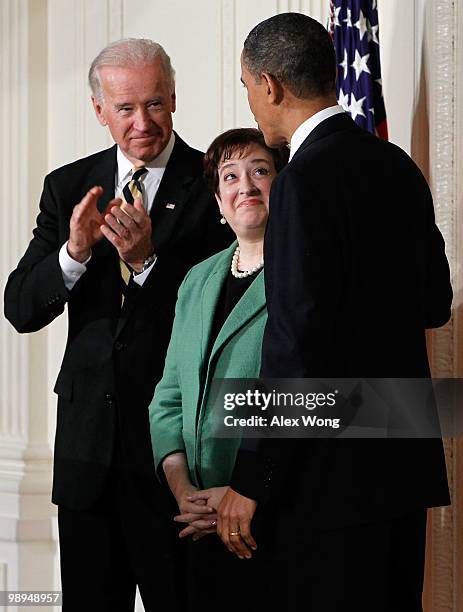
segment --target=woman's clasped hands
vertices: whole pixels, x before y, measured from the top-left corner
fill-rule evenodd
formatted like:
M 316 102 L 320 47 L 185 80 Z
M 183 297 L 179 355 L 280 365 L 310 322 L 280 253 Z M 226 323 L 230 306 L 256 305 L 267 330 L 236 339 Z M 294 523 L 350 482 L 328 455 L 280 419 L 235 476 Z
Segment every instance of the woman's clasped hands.
M 217 533 L 217 509 L 222 499 L 229 488 L 227 485 L 222 487 L 214 487 L 202 490 L 194 490 L 186 491 L 178 501 L 180 514 L 175 517 L 174 521 L 182 523 L 187 523 L 187 525 L 179 534 L 180 539 L 191 535 L 193 541 L 196 541 L 207 535 Z

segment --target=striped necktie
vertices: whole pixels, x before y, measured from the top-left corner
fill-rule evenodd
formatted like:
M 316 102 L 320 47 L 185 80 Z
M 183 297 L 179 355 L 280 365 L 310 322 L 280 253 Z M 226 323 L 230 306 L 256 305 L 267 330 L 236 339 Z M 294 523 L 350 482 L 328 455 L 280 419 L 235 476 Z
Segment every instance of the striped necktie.
M 121 206 L 123 210 L 129 205 L 133 205 L 135 199 L 139 198 L 143 205 L 143 194 L 140 179 L 148 170 L 144 167 L 134 167 L 132 177 L 124 186 L 122 192 L 122 198 L 123 202 Z M 124 284 L 123 291 L 129 283 L 131 276 L 131 270 L 124 261 L 120 259 L 121 276 Z M 122 293 L 122 305 L 124 302 L 124 293 Z
M 143 204 L 143 196 L 141 184 L 140 180 L 143 175 L 147 173 L 148 170 L 144 167 L 134 167 L 132 172 L 133 172 L 131 179 L 127 182 L 122 191 L 123 200 L 127 203 L 133 205 L 135 199 L 140 198 Z

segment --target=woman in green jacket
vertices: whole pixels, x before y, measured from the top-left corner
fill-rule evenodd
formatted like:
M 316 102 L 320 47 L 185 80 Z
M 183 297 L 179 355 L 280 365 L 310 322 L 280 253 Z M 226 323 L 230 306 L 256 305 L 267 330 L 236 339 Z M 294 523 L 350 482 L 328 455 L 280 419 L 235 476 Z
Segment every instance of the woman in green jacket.
M 179 291 L 174 324 L 162 379 L 157 386 L 149 409 L 152 443 L 156 468 L 163 472 L 179 506 L 180 514 L 176 519 L 187 524 L 179 536 L 190 536 L 196 541 L 208 536 L 191 547 L 192 562 L 190 566 L 192 599 L 198 606 L 205 592 L 195 595 L 195 586 L 207 562 L 207 572 L 215 571 L 217 576 L 207 584 L 207 603 L 221 601 L 224 595 L 219 577 L 240 576 L 240 599 L 241 603 L 246 580 L 239 560 L 226 549 L 217 536 L 215 512 L 226 490 L 233 468 L 240 440 L 213 437 L 215 423 L 210 389 L 212 380 L 218 378 L 257 378 L 259 374 L 262 339 L 267 316 L 265 301 L 263 271 L 263 244 L 271 183 L 279 170 L 286 164 L 288 149 L 271 149 L 266 146 L 262 134 L 256 129 L 244 128 L 227 131 L 214 140 L 205 155 L 205 175 L 216 196 L 222 217 L 221 222 L 228 223 L 235 233 L 238 240 L 230 247 L 192 268 L 185 278 Z M 197 490 L 207 490 L 206 494 L 198 497 Z

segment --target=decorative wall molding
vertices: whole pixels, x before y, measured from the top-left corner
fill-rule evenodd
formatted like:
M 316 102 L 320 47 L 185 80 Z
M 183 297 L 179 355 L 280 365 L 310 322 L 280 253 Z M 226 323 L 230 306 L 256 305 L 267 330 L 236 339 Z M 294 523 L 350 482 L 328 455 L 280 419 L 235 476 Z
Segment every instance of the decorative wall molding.
M 46 374 L 46 357 L 43 333 L 32 337 L 17 334 L 2 316 L 0 322 L 0 556 L 0 590 L 11 588 L 24 588 L 26 584 L 33 584 L 34 577 L 54 567 L 56 531 L 54 525 L 56 512 L 50 501 L 51 477 L 51 452 L 48 440 L 47 407 L 43 391 Z M 1 104 L 0 145 L 4 154 L 2 158 L 0 191 L 3 204 L 0 208 L 0 272 L 2 293 L 9 272 L 14 269 L 30 238 L 32 217 L 37 215 L 37 173 L 42 181 L 47 161 L 47 99 L 46 95 L 47 19 L 47 2 L 31 2 L 27 0 L 3 0 L 0 4 L 0 26 L 1 42 L 0 75 Z M 50 555 L 41 557 L 39 568 L 34 552 L 48 548 Z M 43 588 L 52 588 L 52 583 L 43 581 Z
M 463 174 L 461 164 L 463 157 L 463 16 L 459 4 L 456 8 L 456 16 L 457 20 L 454 41 L 455 65 L 454 73 L 455 77 L 454 89 L 455 93 L 455 118 L 454 127 L 456 140 L 455 145 L 455 164 L 456 186 L 455 215 L 455 235 L 453 280 L 455 293 L 454 298 L 454 368 L 455 376 L 463 378 Z M 463 438 L 454 441 L 454 470 L 455 478 L 453 495 L 457 505 L 454 521 L 454 540 L 457 544 L 454 559 L 454 611 L 463 610 Z
M 7 588 L 7 564 L 3 562 L 0 562 L 0 590 L 3 591 L 9 590 Z M 2 605 L 0 605 L 0 612 L 7 612 L 7 607 Z
M 290 12 L 297 12 L 306 14 L 316 19 L 326 26 L 329 14 L 329 0 L 277 0 L 277 13 Z
M 432 90 L 435 95 L 431 95 L 431 183 L 435 201 L 436 219 L 446 240 L 447 255 L 453 266 L 455 262 L 455 250 L 456 246 L 455 235 L 456 230 L 455 207 L 456 186 L 455 147 L 456 136 L 455 129 L 455 54 L 456 10 L 454 0 L 441 0 L 430 5 L 433 15 L 429 15 L 433 26 L 432 55 L 433 59 L 431 79 Z M 438 362 L 434 364 L 439 370 L 439 375 L 453 375 L 453 350 L 438 351 L 439 355 L 445 352 L 448 356 L 446 362 Z M 451 339 L 444 334 L 445 341 L 451 343 Z M 453 348 L 451 344 L 447 344 L 448 349 Z
M 454 262 L 453 271 L 453 277 L 455 293 L 454 298 L 454 306 L 455 314 L 454 318 L 455 366 L 455 376 L 463 377 L 463 175 L 461 162 L 463 158 L 463 16 L 460 3 L 456 5 L 457 20 L 454 41 L 455 67 L 454 73 L 455 111 L 454 123 L 455 137 L 454 149 L 456 182 L 455 187 L 456 194 L 454 223 L 455 243 L 453 247 Z
M 237 48 L 236 39 L 236 9 L 235 0 L 222 0 L 221 5 L 221 39 L 222 43 L 221 54 L 222 60 L 220 77 L 221 81 L 222 101 L 221 132 L 236 126 L 236 108 L 235 104 L 236 94 L 236 76 L 235 72 Z
M 86 108 L 80 102 L 88 96 L 85 75 L 87 69 L 86 56 L 86 4 L 85 0 L 74 0 L 74 38 L 73 43 L 68 49 L 74 56 L 75 73 L 78 77 L 74 79 L 75 98 L 72 101 L 75 107 L 75 113 L 73 125 L 75 132 L 74 140 L 76 149 L 79 157 L 84 155 L 87 149 L 87 143 L 85 125 Z
M 8 590 L 8 564 L 5 562 L 0 562 L 0 591 L 4 591 Z M 6 606 L 0 606 L 0 612 L 6 612 Z
M 329 0 L 277 0 L 277 13 L 290 12 L 298 12 L 306 14 L 318 20 L 325 25 L 326 25 L 329 12 Z
M 325 26 L 327 25 L 329 16 L 329 0 L 301 0 L 300 5 L 300 11 L 318 20 Z
M 4 562 L 0 562 L 0 590 L 3 591 L 9 590 L 7 588 L 7 563 Z M 2 605 L 0 607 L 0 612 L 7 612 L 7 607 Z
M 28 193 L 25 178 L 27 174 L 28 115 L 27 110 L 28 93 L 27 82 L 27 0 L 5 0 L 0 6 L 2 38 L 0 71 L 1 107 L 1 150 L 5 153 L 2 157 L 1 171 L 1 199 L 4 204 L 0 209 L 1 246 L 0 275 L 5 282 L 8 274 L 16 264 L 28 231 Z M 3 319 L 0 322 L 0 358 L 2 366 L 0 373 L 0 439 L 11 438 L 19 441 L 25 439 L 27 427 L 28 389 L 28 382 L 27 338 L 19 337 Z M 2 281 L 0 288 L 3 292 L 4 285 Z
M 123 0 L 107 0 L 107 13 L 108 17 L 107 34 L 108 43 L 118 39 L 123 38 L 123 25 L 124 21 L 123 16 Z
M 292 12 L 301 12 L 301 2 L 298 0 L 277 0 L 277 13 Z
M 1 444 L 2 452 L 0 459 L 0 541 L 5 542 L 48 541 L 55 539 L 55 532 L 53 525 L 56 509 L 52 504 L 50 499 L 52 467 L 52 460 L 50 447 L 46 441 L 41 444 L 23 444 L 15 443 L 10 440 L 3 440 Z
M 49 99 L 48 116 L 49 170 L 93 152 L 102 149 L 113 143 L 104 128 L 98 129 L 90 101 L 90 92 L 87 82 L 87 76 L 90 63 L 97 53 L 111 40 L 122 37 L 123 0 L 108 0 L 104 2 L 90 3 L 86 0 L 70 0 L 66 3 L 59 0 L 48 0 L 49 49 L 48 58 L 48 95 Z M 60 334 L 64 331 L 62 326 L 58 324 Z
M 0 590 L 7 590 L 7 564 L 4 562 L 0 562 Z
M 458 30 L 462 28 L 461 19 L 454 0 L 441 0 L 437 2 L 428 2 L 426 15 L 428 22 L 427 35 L 430 39 L 429 93 L 430 155 L 430 184 L 433 192 L 437 222 L 446 241 L 446 251 L 451 266 L 453 286 L 456 298 L 451 319 L 447 325 L 431 333 L 431 364 L 434 377 L 458 377 L 458 356 L 462 349 L 459 329 L 461 290 L 461 265 L 458 257 L 462 253 L 459 244 L 462 234 L 458 224 L 462 210 L 461 192 L 457 192 L 459 162 L 458 149 L 460 145 L 458 128 L 461 124 L 461 109 L 458 105 L 457 77 L 461 68 L 458 64 L 456 55 Z M 461 498 L 456 494 L 460 489 L 459 482 L 462 476 L 461 452 L 458 440 L 448 439 L 444 441 L 450 490 L 453 494 L 453 503 L 451 507 L 433 509 L 431 531 L 432 539 L 428 589 L 426 595 L 426 609 L 430 612 L 440 612 L 456 610 L 458 591 L 457 572 L 462 563 L 462 549 L 458 545 L 457 534 L 461 534 L 462 508 Z
M 55 518 L 50 517 L 39 519 L 19 519 L 0 517 L 0 532 L 1 534 L 0 543 L 18 543 L 53 541 L 56 539 L 56 535 Z M 51 558 L 49 562 L 54 562 Z

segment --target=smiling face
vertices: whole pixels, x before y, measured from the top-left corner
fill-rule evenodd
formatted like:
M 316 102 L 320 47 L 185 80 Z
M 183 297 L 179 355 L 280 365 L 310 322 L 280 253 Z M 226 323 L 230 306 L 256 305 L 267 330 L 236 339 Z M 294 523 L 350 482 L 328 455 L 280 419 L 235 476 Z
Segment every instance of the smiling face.
M 221 161 L 218 168 L 219 180 L 217 199 L 221 212 L 230 226 L 239 238 L 259 238 L 263 237 L 268 214 L 269 196 L 272 182 L 276 175 L 276 171 L 271 154 L 262 147 L 256 144 L 251 144 L 242 151 L 236 150 L 229 159 Z
M 172 114 L 175 110 L 175 95 L 160 59 L 158 57 L 152 65 L 127 67 L 103 66 L 98 70 L 102 89 L 103 99 L 99 101 L 94 98 L 92 100 L 98 120 L 103 125 L 108 126 L 114 140 L 128 159 L 135 165 L 142 165 L 154 159 L 161 153 L 168 143 L 172 133 Z

